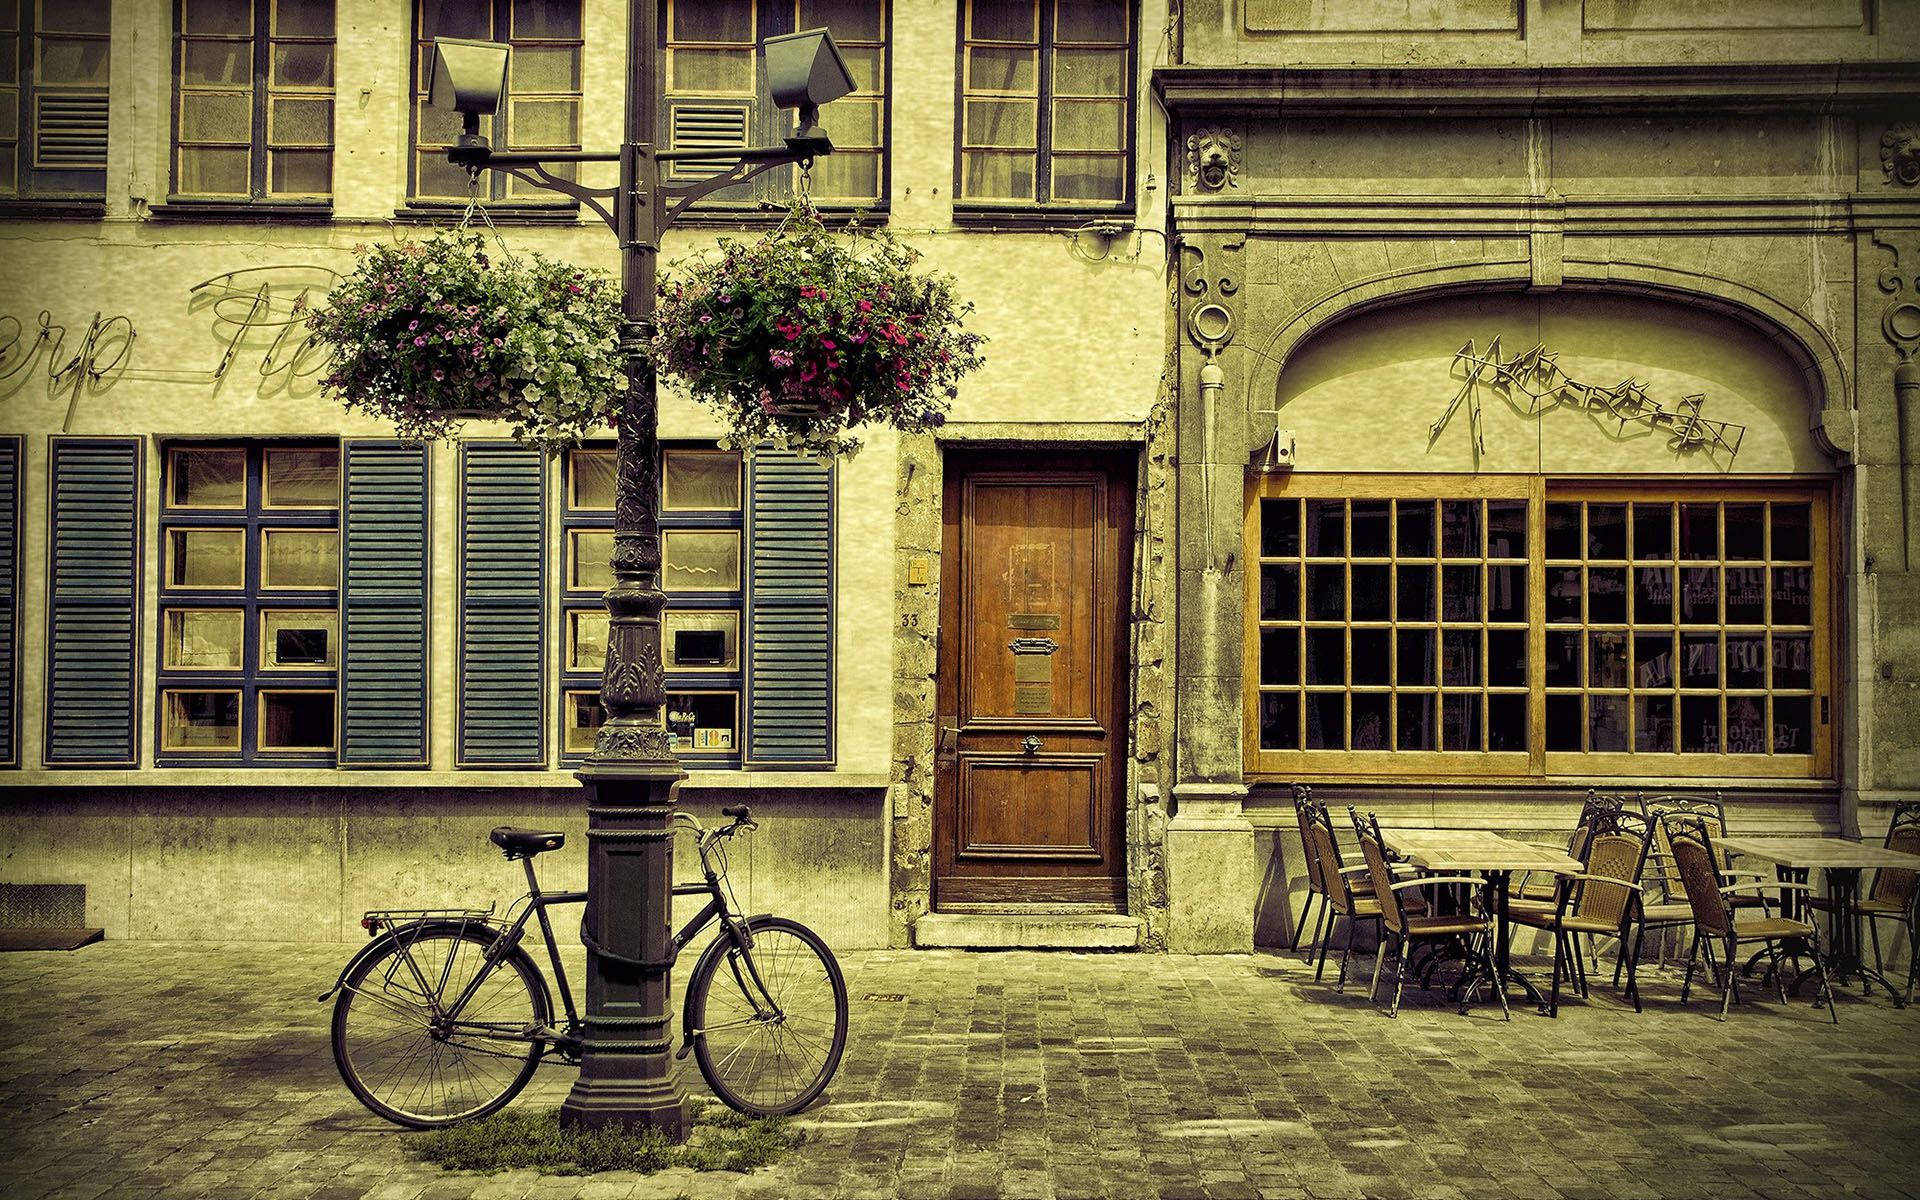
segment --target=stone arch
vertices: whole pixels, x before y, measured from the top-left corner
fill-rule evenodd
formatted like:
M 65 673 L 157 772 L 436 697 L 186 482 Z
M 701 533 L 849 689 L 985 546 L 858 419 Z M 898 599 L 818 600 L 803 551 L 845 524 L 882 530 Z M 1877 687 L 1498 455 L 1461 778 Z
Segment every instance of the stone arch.
M 1853 397 L 1839 347 L 1825 329 L 1798 309 L 1763 291 L 1708 273 L 1661 265 L 1568 259 L 1565 263 L 1561 290 L 1647 297 L 1700 305 L 1752 327 L 1788 355 L 1800 371 L 1808 402 L 1809 427 L 1816 443 L 1839 464 L 1851 463 L 1853 448 L 1850 426 L 1844 429 L 1846 445 L 1835 443 L 1824 414 L 1853 409 Z M 1272 395 L 1286 362 L 1300 345 L 1363 312 L 1450 295 L 1526 290 L 1531 283 L 1530 266 L 1525 260 L 1500 262 L 1436 264 L 1378 275 L 1332 289 L 1281 323 L 1252 352 L 1244 397 L 1248 417 L 1264 398 Z

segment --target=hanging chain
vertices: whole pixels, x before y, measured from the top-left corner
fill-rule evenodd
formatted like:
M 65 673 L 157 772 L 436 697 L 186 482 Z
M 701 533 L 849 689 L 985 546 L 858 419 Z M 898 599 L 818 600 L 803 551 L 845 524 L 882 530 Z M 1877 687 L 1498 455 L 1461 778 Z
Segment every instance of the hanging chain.
M 468 166 L 469 186 L 468 202 L 457 224 L 456 233 L 463 233 L 469 229 L 476 214 L 493 238 L 507 262 L 517 265 L 519 260 L 505 240 L 503 234 L 492 221 L 487 206 L 482 202 L 479 182 L 482 168 Z

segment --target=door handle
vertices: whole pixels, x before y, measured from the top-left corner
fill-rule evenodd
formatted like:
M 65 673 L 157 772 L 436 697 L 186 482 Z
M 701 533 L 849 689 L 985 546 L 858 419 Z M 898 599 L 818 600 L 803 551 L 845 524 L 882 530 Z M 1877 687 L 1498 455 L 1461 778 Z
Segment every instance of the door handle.
M 956 726 L 944 725 L 939 730 L 938 751 L 942 753 L 953 753 L 957 748 L 957 741 L 960 731 Z
M 1025 754 L 1037 754 L 1043 747 L 1042 739 L 1038 735 L 1030 734 L 1021 739 L 1020 746 Z

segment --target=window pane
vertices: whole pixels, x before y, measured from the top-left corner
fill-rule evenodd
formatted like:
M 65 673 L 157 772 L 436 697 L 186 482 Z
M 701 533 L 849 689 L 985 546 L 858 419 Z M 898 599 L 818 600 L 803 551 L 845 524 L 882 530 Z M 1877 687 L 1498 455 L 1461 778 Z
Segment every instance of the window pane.
M 163 749 L 192 750 L 238 750 L 240 745 L 239 693 L 230 691 L 206 692 L 169 690 L 163 694 Z
M 304 87 L 323 88 L 333 86 L 333 44 L 295 43 L 274 46 L 272 57 L 272 84 L 276 87 Z
M 273 0 L 272 34 L 279 37 L 296 37 L 333 38 L 335 34 L 335 0 Z
M 1441 537 L 1442 555 L 1449 557 L 1474 557 L 1480 554 L 1480 514 L 1478 501 L 1444 501 L 1441 505 Z
M 1589 634 L 1588 686 L 1598 688 L 1624 688 L 1628 686 L 1630 675 L 1628 667 L 1628 638 L 1624 633 L 1595 631 Z
M 1112 97 L 1126 95 L 1126 53 L 1122 51 L 1058 49 L 1053 55 L 1055 95 Z
M 882 3 L 878 0 L 801 0 L 799 29 L 826 27 L 830 29 L 837 41 L 852 40 L 880 40 L 884 35 L 881 27 Z
M 1639 689 L 1665 689 L 1674 686 L 1673 636 L 1668 633 L 1637 635 L 1634 639 L 1634 686 Z
M 1127 40 L 1127 9 L 1123 0 L 1056 0 L 1055 35 L 1058 41 L 1105 41 L 1118 42 Z
M 964 192 L 968 198 L 1031 200 L 1035 195 L 1035 159 L 1031 153 L 1015 153 L 968 151 L 963 154 Z
M 174 450 L 170 457 L 171 485 L 170 503 L 177 507 L 241 508 L 246 503 L 246 452 L 241 449 Z
M 1810 754 L 1813 747 L 1812 705 L 1809 697 L 1777 697 L 1772 702 L 1773 716 L 1772 745 L 1774 754 Z
M 1397 502 L 1397 524 L 1398 554 L 1402 557 L 1433 557 L 1435 538 L 1434 533 L 1435 505 L 1433 501 L 1402 501 Z
M 466 199 L 469 189 L 468 180 L 463 169 L 448 162 L 442 150 L 416 154 L 414 194 L 419 197 Z
M 1036 76 L 1038 53 L 1036 49 L 1018 47 L 977 46 L 968 48 L 966 87 L 971 92 L 1009 92 L 1030 95 L 1037 94 Z
M 1765 607 L 1766 570 L 1761 567 L 1729 567 L 1724 571 L 1725 593 L 1725 622 L 1731 625 L 1757 625 L 1765 622 Z
M 1480 568 L 1476 566 L 1461 566 L 1447 565 L 1442 570 L 1442 619 L 1448 621 L 1477 621 L 1481 619 L 1480 593 Z
M 1343 693 L 1320 693 L 1307 695 L 1307 728 L 1306 745 L 1308 749 L 1345 749 L 1345 698 Z
M 1671 753 L 1674 748 L 1674 698 L 1669 695 L 1638 696 L 1635 701 L 1635 751 L 1642 753 Z
M 1400 694 L 1397 703 L 1398 726 L 1396 747 L 1401 750 L 1429 751 L 1436 748 L 1435 707 L 1437 697 L 1431 694 Z
M 1262 630 L 1260 637 L 1260 673 L 1259 680 L 1262 685 L 1276 685 L 1297 686 L 1300 681 L 1300 664 L 1299 631 L 1293 628 Z
M 339 506 L 339 453 L 332 449 L 270 449 L 265 452 L 265 503 L 272 507 L 310 507 L 331 508 Z
M 1594 753 L 1625 752 L 1628 745 L 1628 702 L 1625 696 L 1596 694 L 1588 697 L 1589 725 L 1589 749 Z
M 1055 150 L 1118 150 L 1125 146 L 1124 118 L 1126 109 L 1122 103 L 1102 101 L 1061 101 L 1054 104 L 1052 140 Z
M 1546 749 L 1550 751 L 1580 752 L 1584 745 L 1584 719 L 1582 713 L 1582 697 L 1575 695 L 1549 695 L 1546 699 Z
M 1547 687 L 1581 687 L 1580 653 L 1581 635 L 1577 632 L 1554 632 L 1546 634 L 1546 657 L 1544 665 L 1544 681 Z
M 1402 629 L 1396 632 L 1397 645 L 1396 682 L 1402 688 L 1412 686 L 1433 686 L 1436 682 L 1436 631 L 1431 629 Z
M 1527 558 L 1529 554 L 1527 535 L 1527 501 L 1488 501 L 1486 507 L 1488 538 L 1487 554 L 1493 558 Z
M 1673 567 L 1637 567 L 1634 571 L 1635 589 L 1632 618 L 1635 622 L 1643 624 L 1663 624 L 1673 621 Z
M 1277 693 L 1262 693 L 1260 697 L 1260 745 L 1262 749 L 1298 749 L 1301 743 L 1299 729 L 1299 694 L 1291 692 Z
M 1527 748 L 1528 733 L 1527 708 L 1527 696 L 1520 694 L 1492 694 L 1488 698 L 1488 750 L 1495 752 L 1524 752 Z
M 1117 201 L 1125 198 L 1125 158 L 1116 156 L 1056 155 L 1052 160 L 1052 197 L 1064 201 Z
M 1351 635 L 1352 682 L 1359 686 L 1386 686 L 1390 683 L 1392 668 L 1391 631 L 1384 629 L 1354 629 Z
M 43 31 L 77 33 L 108 34 L 110 27 L 110 0 L 43 0 L 39 14 L 39 28 Z M 14 6 L 14 0 L 9 0 L 6 7 L 10 9 Z M 17 23 L 7 24 L 5 28 L 18 28 Z M 31 0 L 19 0 L 24 4 Z
M 596 691 L 570 691 L 566 694 L 564 748 L 567 753 L 585 753 L 593 750 L 597 731 L 605 720 L 605 712 Z
M 579 510 L 612 510 L 614 503 L 617 462 L 614 450 L 581 449 L 571 452 L 570 475 L 572 483 L 572 507 Z
M 1030 148 L 1036 146 L 1035 105 L 1033 101 L 1005 99 L 969 99 L 966 104 L 966 144 L 973 146 Z
M 669 612 L 663 615 L 663 637 L 666 669 L 703 669 L 738 670 L 739 614 L 728 612 Z
M 1680 638 L 1682 667 L 1681 684 L 1685 687 L 1718 687 L 1720 681 L 1719 638 L 1718 634 L 1686 634 Z
M 1627 558 L 1626 511 L 1624 504 L 1588 504 L 1587 509 L 1587 556 L 1591 559 L 1618 560 Z
M 1508 565 L 1488 567 L 1488 619 L 1494 621 L 1523 621 L 1528 618 L 1526 589 L 1527 567 Z
M 168 556 L 167 579 L 169 586 L 180 588 L 241 588 L 245 581 L 245 530 L 225 530 L 173 529 L 168 531 Z
M 877 200 L 880 193 L 880 159 L 877 153 L 852 152 L 841 147 L 833 154 L 817 160 L 814 165 L 812 191 L 820 200 Z M 829 133 L 838 145 L 841 136 L 833 132 L 829 121 Z
M 1771 528 L 1772 540 L 1770 557 L 1777 561 L 1810 560 L 1812 556 L 1811 537 L 1811 506 L 1807 504 L 1775 503 L 1771 506 Z
M 243 667 L 245 637 L 244 633 L 245 613 L 239 609 L 221 610 L 171 609 L 166 612 L 163 665 L 170 669 L 226 670 Z
M 1737 636 L 1729 634 L 1726 639 L 1726 686 L 1731 689 L 1759 689 L 1767 686 L 1768 670 L 1766 638 L 1759 634 Z
M 41 37 L 39 41 L 38 64 L 39 81 L 46 84 L 88 85 L 105 85 L 108 81 L 109 46 L 106 41 L 94 38 L 80 39 Z
M 669 88 L 674 91 L 749 94 L 754 93 L 754 59 L 748 51 L 674 48 L 670 53 Z
M 1346 618 L 1346 590 L 1345 567 L 1339 564 L 1316 564 L 1308 567 L 1308 618 L 1317 621 L 1340 621 Z
M 1549 623 L 1579 622 L 1582 618 L 1582 603 L 1584 591 L 1583 572 L 1577 567 L 1558 567 L 1546 569 L 1545 617 Z
M 978 40 L 1036 42 L 1038 38 L 1038 11 L 1040 0 L 968 0 L 968 37 Z
M 669 40 L 747 43 L 755 40 L 753 0 L 670 0 L 669 17 Z
M 334 692 L 261 692 L 260 749 L 285 749 L 318 750 L 331 749 L 334 744 Z
M 1476 694 L 1442 694 L 1443 749 L 1470 752 L 1482 749 L 1480 715 L 1480 696 Z
M 1298 555 L 1300 551 L 1300 522 L 1299 501 L 1291 499 L 1268 499 L 1261 502 L 1261 555 L 1268 557 L 1282 557 Z
M 324 195 L 329 193 L 331 184 L 331 153 L 327 151 L 287 151 L 278 150 L 270 152 L 269 171 L 269 193 L 276 195 Z
M 190 34 L 251 36 L 254 30 L 251 0 L 184 0 L 183 32 Z
M 1400 620 L 1421 621 L 1434 620 L 1436 611 L 1435 586 L 1435 569 L 1428 565 L 1402 565 L 1396 567 L 1397 583 L 1396 615 Z
M 332 139 L 332 101 L 328 99 L 275 99 L 270 106 L 269 139 L 273 146 L 328 146 Z
M 1596 624 L 1617 624 L 1626 622 L 1627 567 L 1592 567 L 1588 573 L 1588 622 Z
M 1719 718 L 1720 697 L 1711 695 L 1707 696 L 1686 695 L 1681 698 L 1681 719 L 1682 751 L 1688 753 L 1720 753 Z
M 1391 568 L 1386 565 L 1357 564 L 1351 567 L 1351 619 L 1358 621 L 1386 621 L 1391 617 L 1390 593 L 1391 581 Z
M 182 147 L 180 151 L 178 188 L 183 194 L 246 196 L 249 190 L 249 149 L 213 149 L 198 147 Z
M 1483 682 L 1481 670 L 1481 630 L 1445 630 L 1442 639 L 1441 683 L 1446 686 L 1474 686 Z
M 1812 569 L 1808 567 L 1777 567 L 1772 570 L 1772 609 L 1771 618 L 1774 625 L 1805 625 L 1811 622 Z
M 1261 567 L 1261 592 L 1260 617 L 1264 620 L 1298 620 L 1300 608 L 1299 592 L 1300 574 L 1298 566 L 1279 564 L 1267 564 Z
M 1813 684 L 1813 659 L 1811 638 L 1804 635 L 1775 635 L 1773 639 L 1772 660 L 1772 687 L 1780 689 L 1810 689 Z
M 611 556 L 613 549 L 613 534 L 611 530 L 583 530 L 574 532 L 571 542 L 572 563 L 569 575 L 570 587 L 576 590 L 603 592 L 612 586 Z
M 1355 693 L 1351 698 L 1351 727 L 1350 748 L 1354 750 L 1385 750 L 1391 748 L 1390 727 L 1390 715 L 1391 696 L 1386 693 Z
M 741 501 L 740 485 L 741 461 L 737 455 L 727 452 L 667 450 L 664 455 L 663 478 L 663 508 L 669 510 L 727 511 L 740 509 Z
M 1313 685 L 1342 685 L 1346 683 L 1346 641 L 1344 631 L 1339 629 L 1312 629 L 1307 632 L 1306 681 Z
M 526 38 L 560 40 L 581 38 L 581 0 L 511 0 L 511 36 L 516 39 Z M 728 0 L 701 0 L 700 8 L 726 8 Z
M 603 672 L 609 628 L 609 613 L 600 609 L 578 609 L 568 611 L 569 630 L 567 670 L 593 673 Z M 667 614 L 666 620 L 672 620 L 672 614 Z
M 250 142 L 252 127 L 252 100 L 246 93 L 212 93 L 186 92 L 180 98 L 180 135 L 183 140 L 240 143 Z
M 1351 506 L 1351 523 L 1352 553 L 1354 557 L 1388 557 L 1391 552 L 1389 503 L 1385 501 L 1354 500 Z
M 684 693 L 668 693 L 665 717 L 675 750 L 699 752 L 729 751 L 734 748 L 737 719 L 737 696 L 733 693 Z
M 423 40 L 444 37 L 454 37 L 486 40 L 494 36 L 491 24 L 491 4 L 486 0 L 420 0 L 419 35 Z
M 512 145 L 526 147 L 576 145 L 579 139 L 578 128 L 579 101 L 573 100 L 512 101 L 508 127 Z
M 182 82 L 191 85 L 209 85 L 248 86 L 251 78 L 251 42 L 211 41 L 192 41 L 184 44 L 182 50 Z
M 1311 556 L 1344 557 L 1346 552 L 1345 505 L 1343 501 L 1314 499 L 1306 503 L 1307 554 Z
M 578 91 L 580 87 L 580 50 L 573 48 L 528 46 L 513 48 L 509 61 L 509 90 L 516 92 L 541 92 Z
M 1633 507 L 1633 555 L 1638 560 L 1660 560 L 1673 558 L 1672 505 L 1636 503 Z
M 339 538 L 334 530 L 267 529 L 262 532 L 262 588 L 331 589 L 339 585 Z
M 669 590 L 718 591 L 738 591 L 740 584 L 740 541 L 737 534 L 730 532 L 669 531 L 663 537 L 663 586 Z
M 1751 560 L 1765 558 L 1764 538 L 1766 525 L 1764 506 L 1759 504 L 1727 504 L 1724 509 L 1724 521 L 1726 545 L 1725 557 L 1729 559 Z
M 262 612 L 261 664 L 265 669 L 331 670 L 336 664 L 337 614 L 330 610 L 271 610 Z
M 1550 559 L 1575 559 L 1581 557 L 1582 544 L 1580 518 L 1580 505 L 1576 503 L 1548 503 L 1545 536 L 1545 554 Z
M 1720 624 L 1718 597 L 1719 591 L 1718 569 L 1711 567 L 1681 567 L 1682 594 L 1681 601 L 1681 622 L 1693 624 Z
M 1488 684 L 1497 687 L 1523 687 L 1527 685 L 1527 631 L 1518 629 L 1488 631 L 1487 637 L 1487 652 Z
M 1681 558 L 1686 559 L 1712 559 L 1719 556 L 1718 544 L 1717 506 L 1712 504 L 1685 504 L 1680 506 Z

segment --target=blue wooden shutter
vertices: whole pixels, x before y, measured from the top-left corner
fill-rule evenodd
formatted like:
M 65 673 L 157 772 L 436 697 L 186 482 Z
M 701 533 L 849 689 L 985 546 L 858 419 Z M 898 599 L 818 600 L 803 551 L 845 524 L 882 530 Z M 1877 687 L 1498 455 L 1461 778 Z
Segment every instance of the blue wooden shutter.
M 425 765 L 427 758 L 429 547 L 428 526 L 429 494 L 428 455 L 424 447 L 385 441 L 356 441 L 345 446 L 343 545 L 341 713 L 342 732 L 340 758 L 342 765 Z
M 543 732 L 544 577 L 546 460 L 540 451 L 512 445 L 468 444 L 462 450 L 462 479 L 459 763 L 463 765 L 539 765 L 546 759 Z
M 0 767 L 18 767 L 18 697 L 19 659 L 18 650 L 19 554 L 21 511 L 21 472 L 23 441 L 22 437 L 0 437 Z
M 761 448 L 752 455 L 748 524 L 747 667 L 747 763 L 754 765 L 828 765 L 833 761 L 832 563 L 833 465 L 785 451 Z
M 48 765 L 131 766 L 137 765 L 138 661 L 143 447 L 136 438 L 58 438 L 52 442 L 49 566 L 49 620 L 45 760 Z

